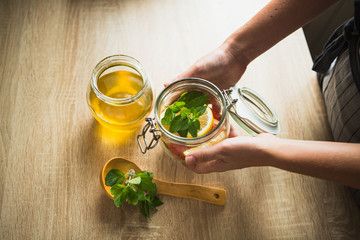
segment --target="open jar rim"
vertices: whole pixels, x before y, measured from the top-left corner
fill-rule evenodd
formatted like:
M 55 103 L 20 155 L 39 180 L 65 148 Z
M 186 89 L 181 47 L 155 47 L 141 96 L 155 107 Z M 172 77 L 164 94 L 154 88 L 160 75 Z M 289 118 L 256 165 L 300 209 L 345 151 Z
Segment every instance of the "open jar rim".
M 137 100 L 141 97 L 148 87 L 150 83 L 149 78 L 141 63 L 136 59 L 126 55 L 118 54 L 120 55 L 112 55 L 105 58 L 98 63 L 95 67 L 92 73 L 91 78 L 91 86 L 94 92 L 98 98 L 107 103 L 113 105 L 119 105 L 128 104 L 133 102 Z M 141 89 L 135 94 L 129 97 L 123 98 L 114 98 L 107 96 L 100 91 L 98 87 L 97 81 L 100 76 L 108 69 L 112 67 L 116 67 L 117 66 L 123 66 L 128 67 L 136 71 L 141 77 L 143 81 L 143 85 Z
M 155 114 L 155 119 L 156 123 L 162 134 L 172 141 L 189 145 L 196 145 L 205 142 L 213 137 L 218 134 L 218 130 L 222 128 L 227 116 L 226 101 L 222 93 L 217 86 L 210 82 L 206 80 L 199 78 L 184 78 L 171 83 L 160 93 L 156 100 L 154 112 Z M 160 113 L 161 109 L 159 109 L 162 105 L 162 101 L 170 94 L 175 91 L 179 88 L 183 88 L 189 85 L 189 88 L 197 86 L 206 89 L 207 92 L 212 92 L 217 99 L 220 100 L 221 108 L 222 108 L 221 117 L 217 126 L 205 135 L 199 137 L 189 138 L 183 137 L 170 133 L 161 123 L 160 117 Z

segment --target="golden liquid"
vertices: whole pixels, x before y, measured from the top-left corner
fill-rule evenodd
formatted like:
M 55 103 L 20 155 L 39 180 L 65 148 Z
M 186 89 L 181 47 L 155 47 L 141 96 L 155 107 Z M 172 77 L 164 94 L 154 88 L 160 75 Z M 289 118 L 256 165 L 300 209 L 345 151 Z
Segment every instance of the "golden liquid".
M 148 115 L 151 110 L 153 101 L 153 94 L 150 86 L 147 88 L 140 98 L 128 104 L 118 103 L 109 104 L 99 99 L 90 87 L 89 98 L 89 104 L 96 119 L 104 126 L 116 131 L 133 131 L 143 122 L 142 120 Z M 127 71 L 116 71 L 104 75 L 99 78 L 97 83 L 99 91 L 105 95 L 112 98 L 121 99 L 131 97 L 139 92 L 143 87 L 143 80 L 141 76 L 135 73 Z

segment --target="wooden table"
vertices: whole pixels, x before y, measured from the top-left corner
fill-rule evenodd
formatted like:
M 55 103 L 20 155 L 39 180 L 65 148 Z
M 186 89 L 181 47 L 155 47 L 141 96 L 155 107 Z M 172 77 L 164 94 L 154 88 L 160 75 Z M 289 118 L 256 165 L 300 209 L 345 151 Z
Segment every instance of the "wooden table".
M 120 53 L 132 56 L 142 62 L 152 79 L 158 94 L 163 89 L 162 85 L 183 71 L 201 56 L 218 46 L 231 33 L 264 6 L 267 1 L 194 0 L 120 0 L 34 1 L 0 1 L 0 132 L 0 239 L 250 239 L 360 239 L 360 215 L 348 189 L 337 184 L 268 167 L 252 168 L 221 173 L 199 175 L 189 171 L 181 164 L 168 158 L 160 147 L 143 156 L 138 149 L 135 136 L 139 131 L 124 137 L 104 129 L 95 121 L 86 104 L 85 95 L 92 69 L 104 57 Z M 298 30 L 254 61 L 249 67 L 239 84 L 254 89 L 267 99 L 277 112 L 281 123 L 281 138 L 332 140 L 315 74 L 310 70 L 312 63 L 302 30 Z M 99 182 L 99 174 L 104 162 L 117 155 L 135 161 L 141 168 L 154 172 L 157 177 L 164 180 L 200 184 L 225 188 L 228 193 L 225 207 L 193 200 L 160 195 L 164 203 L 149 221 L 142 216 L 136 207 L 127 205 L 117 209 L 102 191 Z

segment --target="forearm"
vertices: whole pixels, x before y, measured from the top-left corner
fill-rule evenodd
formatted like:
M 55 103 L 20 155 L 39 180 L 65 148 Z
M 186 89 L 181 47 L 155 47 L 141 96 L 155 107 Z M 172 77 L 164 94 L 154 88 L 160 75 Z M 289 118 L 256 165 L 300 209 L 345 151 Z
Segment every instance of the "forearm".
M 268 159 L 268 165 L 278 168 L 293 172 L 315 177 L 333 181 L 360 189 L 360 144 L 350 143 L 325 142 L 317 141 L 308 141 L 281 139 L 278 139 L 267 146 L 270 157 Z
M 339 0 L 272 0 L 250 20 L 231 35 L 224 43 L 224 47 L 228 48 L 234 56 L 242 64 L 247 64 L 281 40 L 314 18 L 333 4 Z

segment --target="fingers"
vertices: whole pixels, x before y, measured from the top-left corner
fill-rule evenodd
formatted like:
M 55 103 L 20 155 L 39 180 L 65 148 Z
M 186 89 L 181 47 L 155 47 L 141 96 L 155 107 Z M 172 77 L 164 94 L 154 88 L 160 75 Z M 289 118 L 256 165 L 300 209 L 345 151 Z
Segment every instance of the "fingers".
M 186 156 L 185 161 L 185 166 L 189 169 L 195 172 L 199 173 L 220 172 L 235 169 L 243 168 L 251 165 L 247 160 L 243 158 L 243 151 L 239 150 L 243 144 L 241 139 L 233 137 L 234 138 L 229 138 L 213 146 L 208 147 L 197 150 L 190 153 Z
M 187 166 L 189 169 L 195 172 L 200 174 L 204 174 L 214 172 L 221 172 L 227 170 L 226 166 L 227 164 L 221 160 L 219 159 L 215 159 L 217 160 L 212 160 L 210 161 L 197 164 L 196 164 L 192 166 Z
M 191 153 L 185 158 L 186 167 L 198 173 L 205 173 L 217 171 L 224 171 L 223 169 L 224 167 L 220 164 L 224 162 L 220 160 L 218 160 L 223 158 L 222 154 L 222 150 L 221 143 L 204 149 L 202 149 L 198 150 Z
M 219 146 L 223 145 L 220 143 L 219 144 L 201 149 L 195 151 L 190 153 L 185 159 L 186 163 L 190 165 L 198 164 L 202 162 L 206 162 L 212 160 L 221 156 L 221 154 L 222 148 Z

